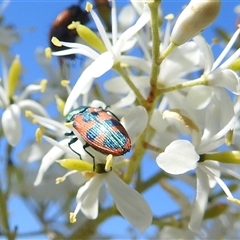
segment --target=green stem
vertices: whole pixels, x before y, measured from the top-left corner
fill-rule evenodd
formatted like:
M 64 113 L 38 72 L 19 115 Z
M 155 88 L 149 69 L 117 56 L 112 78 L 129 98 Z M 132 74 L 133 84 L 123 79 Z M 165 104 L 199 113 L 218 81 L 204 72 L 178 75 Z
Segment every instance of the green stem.
M 133 176 L 137 170 L 142 159 L 145 153 L 145 148 L 144 150 L 143 143 L 146 136 L 147 130 L 147 128 L 141 135 L 135 145 L 134 152 L 132 156 L 130 162 L 129 160 L 129 165 L 125 174 L 123 178 L 123 179 L 126 183 L 130 183 L 132 179 Z
M 166 49 L 160 56 L 157 60 L 157 63 L 160 64 L 161 64 L 164 59 L 170 55 L 177 46 L 178 45 L 176 45 L 172 42 L 171 41 L 169 45 Z
M 207 79 L 203 76 L 198 79 L 190 81 L 185 82 L 174 86 L 163 88 L 159 88 L 158 90 L 158 94 L 163 94 L 169 92 L 178 90 L 191 87 L 201 85 L 208 85 L 209 83 Z
M 160 2 L 158 1 L 152 1 L 148 3 L 151 13 L 151 26 L 152 46 L 152 65 L 150 82 L 151 86 L 155 86 L 157 81 L 157 77 L 159 74 L 159 65 L 158 60 L 160 53 L 159 51 L 160 47 L 159 28 L 159 13 L 158 11 Z
M 120 63 L 116 63 L 118 64 L 115 64 L 114 68 L 124 79 L 131 89 L 135 94 L 140 105 L 143 105 L 145 102 L 145 100 L 141 94 L 138 89 L 133 83 L 127 74 L 121 66 Z
M 8 240 L 14 240 L 16 237 L 16 231 L 15 229 L 12 233 L 10 229 L 9 223 L 7 203 L 7 197 L 2 190 L 2 188 L 0 185 L 0 214 L 1 222 L 3 226 L 4 232 L 3 234 L 5 234 Z
M 151 85 L 147 99 L 147 100 L 142 102 L 148 113 L 149 119 L 150 120 L 153 111 L 158 100 L 162 96 L 158 94 L 157 84 L 157 80 L 159 73 L 160 66 L 157 61 L 159 57 L 160 53 L 159 51 L 160 47 L 159 28 L 159 13 L 158 13 L 160 1 L 156 0 L 157 1 L 149 1 L 148 3 L 151 13 L 152 33 L 151 31 L 152 37 L 152 66 L 150 80 L 150 85 Z M 146 151 L 144 147 L 144 143 L 146 142 L 146 137 L 151 138 L 149 132 L 150 128 L 149 121 L 147 125 L 148 126 L 145 130 L 141 135 L 135 145 L 134 152 L 129 163 L 129 166 L 124 176 L 124 181 L 128 183 L 131 182 L 133 176 L 137 170 L 144 155 Z

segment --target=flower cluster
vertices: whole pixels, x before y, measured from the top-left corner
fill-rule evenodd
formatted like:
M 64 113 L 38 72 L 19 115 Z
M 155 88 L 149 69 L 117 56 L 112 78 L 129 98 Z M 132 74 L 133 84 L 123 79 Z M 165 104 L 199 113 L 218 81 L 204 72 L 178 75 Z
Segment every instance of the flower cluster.
M 240 49 L 236 49 L 236 43 L 239 38 L 240 30 L 239 26 L 219 56 L 215 59 L 213 48 L 203 37 L 202 31 L 213 23 L 219 13 L 221 4 L 220 0 L 206 1 L 191 0 L 176 20 L 171 14 L 163 18 L 159 1 L 136 2 L 126 5 L 118 15 L 115 0 L 111 3 L 112 32 L 105 30 L 104 23 L 99 17 L 90 3 L 86 4 L 86 10 L 91 18 L 95 30 L 74 21 L 68 26 L 69 30 L 76 31 L 82 42 L 66 42 L 53 36 L 52 43 L 64 50 L 52 52 L 53 56 L 62 57 L 80 55 L 86 57 L 83 70 L 71 89 L 69 81 L 62 80 L 59 89 L 66 88 L 67 96 L 65 100 L 56 95 L 58 109 L 60 113 L 55 119 L 49 115 L 41 104 L 26 98 L 30 92 L 38 90 L 42 91 L 46 81 L 39 85 L 30 85 L 18 96 L 14 94 L 21 71 L 20 61 L 18 56 L 13 60 L 9 69 L 2 69 L 9 74 L 3 77 L 3 83 L 0 87 L 0 106 L 4 109 L 1 117 L 3 132 L 10 145 L 15 146 L 21 138 L 20 112 L 24 111 L 27 118 L 39 125 L 35 135 L 38 143 L 43 140 L 52 146 L 47 152 L 42 151 L 43 157 L 34 184 L 37 187 L 41 185 L 48 171 L 58 164 L 70 171 L 55 180 L 58 185 L 69 178 L 78 186 L 75 192 L 76 203 L 74 211 L 70 213 L 70 223 L 76 223 L 80 211 L 87 219 L 94 219 L 99 224 L 108 217 L 119 214 L 137 229 L 143 232 L 153 224 L 164 230 L 158 235 L 158 239 L 179 238 L 197 238 L 205 235 L 219 238 L 229 234 L 224 219 L 232 219 L 231 209 L 239 207 L 240 202 L 235 195 L 238 187 L 232 188 L 234 181 L 240 179 L 238 166 L 240 162 L 239 139 L 239 126 L 240 104 L 239 100 L 240 90 L 239 63 Z M 171 214 L 171 218 L 157 216 L 145 196 L 145 191 L 156 185 L 171 196 L 180 207 L 178 212 Z M 194 190 L 194 200 L 188 198 L 186 190 L 176 187 L 174 181 L 183 182 Z M 125 142 L 125 138 L 131 142 L 131 151 L 127 153 L 123 147 L 123 154 L 114 154 Z M 208 222 L 224 230 L 219 236 L 209 230 Z M 97 115 L 98 110 L 111 117 L 106 121 Z M 157 194 L 154 198 L 160 208 L 165 204 Z M 154 162 L 154 171 L 144 164 L 144 160 L 151 166 Z M 110 195 L 114 204 L 105 204 Z M 165 18 L 166 24 L 165 30 L 160 24 Z M 84 111 L 89 108 L 96 110 L 88 114 Z M 144 173 L 150 174 L 150 179 L 144 179 Z M 73 175 L 78 175 L 78 181 L 74 180 Z M 119 130 L 121 134 L 113 134 Z

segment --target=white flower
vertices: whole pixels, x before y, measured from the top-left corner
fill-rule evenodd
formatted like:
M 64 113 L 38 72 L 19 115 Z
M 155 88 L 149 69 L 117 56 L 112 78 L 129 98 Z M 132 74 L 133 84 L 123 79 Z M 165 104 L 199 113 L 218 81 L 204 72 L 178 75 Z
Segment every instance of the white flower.
M 240 31 L 238 28 L 234 34 L 229 42 L 218 58 L 214 61 L 213 53 L 203 37 L 200 35 L 194 38 L 194 40 L 197 44 L 199 48 L 201 56 L 200 55 L 201 59 L 200 63 L 204 70 L 203 74 L 208 82 L 210 86 L 218 86 L 226 88 L 235 94 L 240 94 L 239 78 L 235 72 L 227 68 L 240 56 L 240 49 L 234 52 L 225 62 L 221 63 L 225 57 L 226 58 L 227 54 L 231 54 L 230 50 L 238 38 Z
M 28 98 L 29 94 L 38 91 L 44 91 L 46 86 L 46 80 L 43 80 L 40 85 L 36 85 L 32 84 L 28 85 L 20 95 L 16 96 L 15 92 L 20 75 L 21 70 L 21 66 L 20 61 L 18 55 L 13 61 L 7 76 L 7 68 L 3 58 L 3 71 L 4 75 L 3 78 L 2 85 L 0 85 L 0 107 L 4 109 L 1 120 L 4 134 L 9 144 L 13 146 L 17 145 L 20 139 L 22 134 L 21 113 L 25 113 L 25 110 L 30 110 L 43 116 L 48 116 L 48 115 L 44 108 L 39 103 Z
M 91 219 L 97 218 L 98 214 L 98 199 L 100 188 L 105 181 L 106 185 L 109 192 L 112 196 L 115 202 L 116 206 L 118 210 L 124 218 L 128 220 L 131 224 L 143 232 L 147 227 L 149 227 L 152 221 L 152 214 L 151 210 L 149 206 L 142 196 L 135 190 L 125 183 L 112 171 L 107 173 L 102 174 L 98 174 L 91 178 L 84 186 L 80 188 L 77 194 L 76 199 L 78 204 L 72 216 L 73 220 L 80 209 L 83 212 L 85 216 Z M 114 170 L 114 164 L 113 167 Z
M 152 218 L 152 213 L 148 205 L 138 192 L 131 188 L 118 177 L 114 171 L 121 163 L 122 157 L 114 158 L 113 162 L 109 168 L 113 171 L 107 171 L 99 172 L 98 166 L 103 165 L 107 166 L 106 157 L 102 154 L 98 153 L 97 158 L 94 154 L 96 161 L 96 172 L 93 172 L 93 177 L 83 186 L 79 190 L 77 194 L 77 206 L 75 210 L 71 215 L 71 221 L 74 222 L 77 214 L 80 209 L 88 218 L 95 219 L 98 215 L 98 204 L 99 192 L 101 185 L 105 182 L 108 189 L 115 201 L 117 208 L 122 215 L 136 227 L 140 230 L 144 230 L 151 224 Z M 132 109 L 121 121 L 122 124 L 128 133 L 131 140 L 132 144 L 136 141 L 138 135 L 142 133 L 147 124 L 147 114 L 145 109 L 139 106 Z M 83 161 L 77 159 L 71 160 L 72 159 L 59 160 L 59 162 L 63 167 L 66 161 L 68 163 L 68 168 L 75 171 L 81 169 L 81 171 L 92 171 L 93 167 L 92 162 L 91 164 L 84 162 L 88 154 L 81 154 Z M 65 144 L 59 143 L 46 137 L 44 138 L 53 144 L 56 149 L 51 152 L 52 159 L 48 159 L 50 160 L 58 158 L 65 152 L 69 152 L 71 149 L 66 149 Z M 47 166 L 50 163 L 45 161 L 43 168 Z M 57 147 L 59 150 L 59 154 L 56 153 Z M 138 122 L 139 118 L 141 118 L 141 122 Z M 55 151 L 56 156 L 53 155 L 54 151 Z
M 218 162 L 211 161 L 211 157 L 206 161 L 201 162 L 201 156 L 207 153 L 213 153 L 218 147 L 222 146 L 225 142 L 224 136 L 229 130 L 233 128 L 237 117 L 233 116 L 227 124 L 223 124 L 221 129 L 220 125 L 216 126 L 209 124 L 210 116 L 212 119 L 213 108 L 207 112 L 206 121 L 206 129 L 201 133 L 193 130 L 192 137 L 192 143 L 186 140 L 175 140 L 167 146 L 164 152 L 159 154 L 156 160 L 159 167 L 171 174 L 182 174 L 188 171 L 196 169 L 197 187 L 196 185 L 197 192 L 195 202 L 193 206 L 189 227 L 193 231 L 201 235 L 201 223 L 207 204 L 208 196 L 210 189 L 214 187 L 217 182 L 220 185 L 228 197 L 230 199 L 234 199 L 230 191 L 223 181 L 220 178 L 221 171 Z
M 198 47 L 196 43 L 194 42 L 187 42 L 187 43 L 175 49 L 175 51 L 171 53 L 171 55 L 163 61 L 160 67 L 161 68 L 160 73 L 158 77 L 158 82 L 165 87 L 170 86 L 174 86 L 172 85 L 178 84 L 184 81 L 184 76 L 193 72 L 197 70 L 200 59 L 200 55 Z
M 223 92 L 219 92 L 218 88 L 224 88 L 230 91 L 234 94 L 239 95 L 240 93 L 240 79 L 236 73 L 228 68 L 240 55 L 240 48 L 236 51 L 224 62 L 220 66 L 220 64 L 226 56 L 228 54 L 230 54 L 230 50 L 237 39 L 240 32 L 239 28 L 234 34 L 229 42 L 218 58 L 214 61 L 213 53 L 203 37 L 200 35 L 193 39 L 197 44 L 199 48 L 200 52 L 200 57 L 199 66 L 203 68 L 204 72 L 201 78 L 207 82 L 206 86 L 196 86 L 191 88 L 188 92 L 186 99 L 191 107 L 199 109 L 203 108 L 207 106 L 211 100 L 214 94 L 226 94 Z M 227 106 L 223 100 L 222 103 L 222 108 L 227 110 Z M 221 96 L 218 97 L 221 98 Z
M 82 44 L 71 43 L 61 42 L 61 44 L 72 49 L 57 52 L 53 54 L 59 56 L 71 54 L 82 54 L 94 60 L 83 72 L 77 81 L 70 94 L 66 102 L 64 113 L 65 116 L 71 108 L 73 104 L 80 95 L 88 92 L 95 78 L 97 78 L 101 76 L 113 67 L 114 64 L 118 63 L 125 62 L 126 56 L 122 58 L 122 52 L 129 50 L 133 47 L 129 42 L 139 30 L 143 28 L 143 26 L 147 24 L 150 19 L 150 12 L 146 4 L 144 10 L 142 14 L 135 24 L 129 28 L 117 38 L 117 35 L 112 37 L 114 43 L 111 43 L 105 30 L 100 20 L 94 11 L 92 9 L 90 12 L 97 27 L 100 35 L 105 46 L 106 51 L 101 54 L 89 47 Z

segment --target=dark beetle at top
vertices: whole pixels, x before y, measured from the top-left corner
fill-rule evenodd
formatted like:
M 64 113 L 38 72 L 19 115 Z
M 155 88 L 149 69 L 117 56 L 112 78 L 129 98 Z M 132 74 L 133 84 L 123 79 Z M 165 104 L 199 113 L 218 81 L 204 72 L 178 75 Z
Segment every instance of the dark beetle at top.
M 75 4 L 67 8 L 58 14 L 58 15 L 51 26 L 49 33 L 49 43 L 52 50 L 53 51 L 58 51 L 63 50 L 68 48 L 63 46 L 62 47 L 58 47 L 51 43 L 52 36 L 57 38 L 61 41 L 70 42 L 76 42 L 77 34 L 76 30 L 75 29 L 71 30 L 67 28 L 73 21 L 79 21 L 81 24 L 86 25 L 90 22 L 90 15 L 85 9 L 80 7 L 80 3 L 84 4 L 85 1 L 79 1 L 79 4 Z M 107 31 L 110 32 L 111 30 L 111 8 L 108 0 L 94 0 L 94 4 L 97 9 L 100 16 L 105 25 Z M 75 55 L 73 53 L 72 55 L 68 55 L 64 56 L 64 58 L 75 59 Z
M 79 7 L 79 5 L 72 5 L 63 11 L 57 16 L 50 29 L 49 36 L 49 41 L 52 51 L 58 51 L 62 50 L 67 49 L 67 48 L 63 46 L 59 47 L 55 46 L 51 41 L 52 37 L 56 37 L 57 38 L 61 41 L 70 42 L 75 42 L 78 35 L 75 29 L 71 30 L 70 31 L 67 27 L 74 21 L 78 21 L 82 24 L 87 24 L 90 20 L 87 12 Z M 64 56 L 67 58 L 74 59 L 76 55 L 67 55 L 69 56 Z

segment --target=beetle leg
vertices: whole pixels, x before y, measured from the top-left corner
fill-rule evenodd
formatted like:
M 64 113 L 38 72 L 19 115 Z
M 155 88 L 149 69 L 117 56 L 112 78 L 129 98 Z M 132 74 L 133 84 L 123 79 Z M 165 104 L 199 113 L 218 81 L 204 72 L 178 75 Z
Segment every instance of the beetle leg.
M 87 142 L 83 147 L 83 150 L 84 148 L 85 152 L 89 154 L 89 156 L 91 156 L 93 160 L 93 171 L 95 171 L 95 158 L 90 152 L 85 149 L 90 146 Z
M 78 138 L 76 137 L 72 138 L 71 139 L 68 143 L 68 147 L 75 153 L 81 158 L 79 159 L 82 159 L 80 154 L 74 150 L 74 149 L 70 146 L 78 140 Z M 67 135 L 70 136 L 72 135 Z
M 69 132 L 67 132 L 63 135 L 68 136 L 74 136 L 75 134 L 74 135 L 73 131 Z

